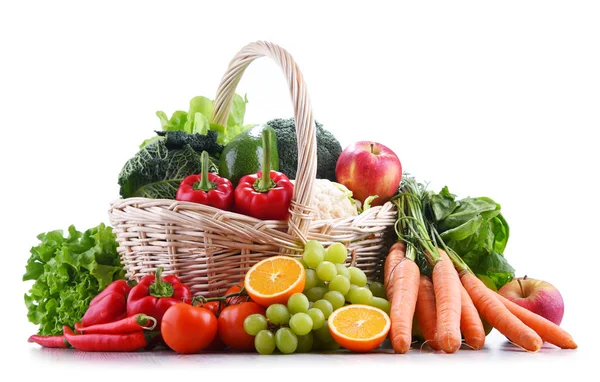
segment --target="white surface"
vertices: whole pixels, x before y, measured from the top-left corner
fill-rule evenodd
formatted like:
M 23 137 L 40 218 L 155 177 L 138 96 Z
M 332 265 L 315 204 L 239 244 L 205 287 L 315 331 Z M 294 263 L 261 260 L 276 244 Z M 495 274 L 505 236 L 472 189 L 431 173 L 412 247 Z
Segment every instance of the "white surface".
M 598 157 L 596 132 L 600 126 L 600 15 L 598 2 L 543 1 L 387 3 L 377 2 L 303 2 L 203 2 L 43 2 L 2 2 L 0 10 L 0 101 L 2 116 L 1 184 L 3 249 L 2 306 L 2 372 L 16 372 L 27 379 L 70 380 L 71 375 L 88 380 L 148 378 L 177 373 L 201 380 L 206 369 L 241 380 L 264 378 L 269 367 L 292 367 L 291 378 L 314 368 L 351 377 L 364 370 L 364 379 L 399 380 L 417 376 L 490 380 L 520 379 L 561 380 L 586 374 L 598 355 L 597 232 Z M 36 234 L 74 224 L 82 230 L 107 220 L 108 201 L 118 197 L 117 176 L 124 162 L 136 152 L 137 145 L 160 127 L 154 111 L 186 110 L 189 99 L 196 95 L 212 96 L 231 57 L 246 43 L 260 39 L 275 41 L 293 53 L 307 80 L 317 119 L 338 135 L 344 146 L 362 138 L 385 143 L 398 153 L 405 170 L 430 183 L 434 191 L 445 185 L 461 196 L 489 196 L 501 203 L 512 234 L 505 255 L 520 275 L 547 280 L 560 289 L 567 304 L 563 325 L 581 345 L 577 351 L 544 350 L 535 355 L 512 351 L 496 332 L 485 351 L 438 355 L 414 351 L 404 357 L 384 354 L 271 357 L 239 355 L 178 356 L 174 355 L 92 355 L 40 350 L 25 340 L 36 328 L 27 322 L 22 297 L 29 285 L 20 280 Z M 291 109 L 282 76 L 271 62 L 260 59 L 249 68 L 238 89 L 250 98 L 246 121 L 259 123 L 274 117 L 291 117 Z M 259 373 L 243 373 L 244 369 L 259 369 Z

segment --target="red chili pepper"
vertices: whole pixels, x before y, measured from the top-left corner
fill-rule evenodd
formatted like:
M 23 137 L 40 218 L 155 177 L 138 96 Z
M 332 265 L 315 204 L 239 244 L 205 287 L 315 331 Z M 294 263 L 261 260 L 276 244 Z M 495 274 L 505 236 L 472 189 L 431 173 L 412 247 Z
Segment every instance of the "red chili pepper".
M 156 272 L 156 275 L 149 275 L 142 278 L 138 284 L 130 292 L 127 303 L 127 315 L 132 316 L 138 314 L 144 314 L 153 317 L 157 320 L 157 328 L 160 328 L 160 324 L 163 316 L 167 309 L 174 304 L 183 302 L 190 303 L 192 299 L 192 294 L 189 288 L 176 277 L 172 275 L 161 277 L 163 268 L 159 267 Z
M 72 347 L 78 350 L 93 352 L 127 352 L 139 350 L 144 348 L 150 343 L 152 338 L 157 333 L 139 331 L 131 333 L 121 334 L 75 334 L 71 328 L 63 326 L 63 334 Z
M 137 314 L 114 322 L 89 326 L 90 327 L 85 327 L 77 323 L 75 324 L 75 328 L 79 333 L 86 334 L 118 334 L 129 333 L 144 330 L 154 330 L 157 324 L 156 318 L 142 314 Z
M 51 348 L 69 348 L 70 346 L 65 337 L 66 336 L 47 336 L 33 335 L 29 337 L 28 342 L 35 343 L 44 347 Z
M 209 156 L 207 152 L 203 151 L 201 156 L 202 168 L 201 174 L 197 175 L 190 175 L 183 179 L 176 193 L 176 200 L 193 202 L 211 206 L 220 209 L 230 211 L 233 206 L 233 186 L 230 180 L 220 177 L 213 173 L 209 173 Z
M 236 212 L 242 214 L 265 220 L 287 220 L 289 213 L 289 206 L 293 196 L 294 186 L 285 174 L 275 171 L 270 171 L 270 156 L 271 134 L 268 129 L 273 129 L 267 126 L 262 133 L 263 154 L 262 163 L 262 170 L 255 174 L 247 175 L 241 178 L 234 192 L 234 202 Z
M 133 287 L 125 280 L 116 280 L 110 284 L 102 291 L 92 299 L 87 310 L 82 319 L 83 326 L 89 326 L 116 321 L 127 317 L 127 296 Z

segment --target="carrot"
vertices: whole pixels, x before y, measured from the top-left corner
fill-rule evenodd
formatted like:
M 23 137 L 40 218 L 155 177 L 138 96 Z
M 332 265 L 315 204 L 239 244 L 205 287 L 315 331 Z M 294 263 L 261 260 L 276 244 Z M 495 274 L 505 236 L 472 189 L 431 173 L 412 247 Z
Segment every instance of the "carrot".
M 486 336 L 482 321 L 469 295 L 462 284 L 460 285 L 461 297 L 461 315 L 460 328 L 466 344 L 477 351 L 484 346 Z
M 496 295 L 508 310 L 517 317 L 525 324 L 531 328 L 545 341 L 564 349 L 576 349 L 577 345 L 574 341 L 571 335 L 557 325 L 541 316 L 530 311 L 505 298 L 501 294 Z
M 441 258 L 435 263 L 432 274 L 433 285 L 434 287 L 437 312 L 437 343 L 444 352 L 453 353 L 457 351 L 461 345 L 461 334 L 460 330 L 461 308 L 460 280 L 457 272 L 454 268 L 453 264 L 444 251 L 439 250 Z
M 397 266 L 405 257 L 406 246 L 403 242 L 399 241 L 393 244 L 389 251 L 388 255 L 384 264 L 384 285 L 386 292 L 387 298 L 391 303 L 392 297 L 392 287 L 393 283 L 390 283 L 390 277 L 392 274 L 393 268 Z
M 434 286 L 429 277 L 421 274 L 415 312 L 415 316 L 424 338 L 425 342 L 432 348 L 436 350 L 441 350 L 436 341 L 437 326 L 436 323 L 437 322 Z
M 543 342 L 539 335 L 521 321 L 503 305 L 497 297 L 496 293 L 489 289 L 471 272 L 461 272 L 461 281 L 477 309 L 484 319 L 506 336 L 510 341 L 527 350 L 534 352 L 539 350 L 542 346 Z
M 391 248 L 384 265 L 384 282 L 388 298 L 391 304 L 390 319 L 391 319 L 390 338 L 392 346 L 395 352 L 404 354 L 409 350 L 412 339 L 412 324 L 417 297 L 419 286 L 419 269 L 415 262 L 405 256 L 405 245 L 400 242 L 396 242 Z

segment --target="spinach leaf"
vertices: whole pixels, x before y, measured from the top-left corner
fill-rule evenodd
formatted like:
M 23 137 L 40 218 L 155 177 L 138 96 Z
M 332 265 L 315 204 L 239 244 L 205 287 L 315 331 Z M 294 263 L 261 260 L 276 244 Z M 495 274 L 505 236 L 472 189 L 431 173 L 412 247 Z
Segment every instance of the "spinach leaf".
M 448 187 L 444 187 L 439 194 L 430 194 L 430 202 L 433 215 L 436 221 L 441 221 L 454 211 L 458 204 L 455 200 L 456 196 L 448 191 Z
M 490 218 L 499 213 L 500 206 L 489 199 L 479 198 L 466 198 L 459 201 L 458 206 L 450 213 L 442 219 L 438 221 L 439 227 L 443 232 L 451 228 L 455 228 L 468 222 L 473 219 L 481 218 L 482 219 Z
M 514 277 L 514 269 L 503 256 L 509 236 L 509 225 L 501 214 L 501 205 L 486 197 L 457 199 L 446 187 L 438 194 L 430 193 L 427 207 L 429 219 L 433 222 L 435 227 L 446 244 L 461 256 L 470 268 L 477 274 L 484 275 L 492 279 L 498 289 Z

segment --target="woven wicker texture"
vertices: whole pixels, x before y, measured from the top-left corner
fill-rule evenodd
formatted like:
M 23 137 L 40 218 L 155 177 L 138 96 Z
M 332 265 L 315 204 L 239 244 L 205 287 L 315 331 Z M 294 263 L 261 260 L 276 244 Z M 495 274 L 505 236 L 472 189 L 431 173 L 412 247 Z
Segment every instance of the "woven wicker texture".
M 326 245 L 341 241 L 353 252 L 356 265 L 365 271 L 370 278 L 378 279 L 396 218 L 396 211 L 391 203 L 372 208 L 353 218 L 319 221 L 312 220 L 311 203 L 317 163 L 315 126 L 306 86 L 300 70 L 289 53 L 277 45 L 266 42 L 255 42 L 244 47 L 231 61 L 218 89 L 214 104 L 212 122 L 225 125 L 236 88 L 245 70 L 254 59 L 265 56 L 274 60 L 281 68 L 287 81 L 295 113 L 299 156 L 298 169 L 289 221 L 265 221 L 199 204 L 160 199 L 130 198 L 114 201 L 109 211 L 109 217 L 118 241 L 120 254 L 129 278 L 138 280 L 162 266 L 167 274 L 175 274 L 190 287 L 195 295 L 215 296 L 222 293 L 230 286 L 242 280 L 247 270 L 263 258 L 283 252 L 298 257 L 306 240 L 315 239 Z

